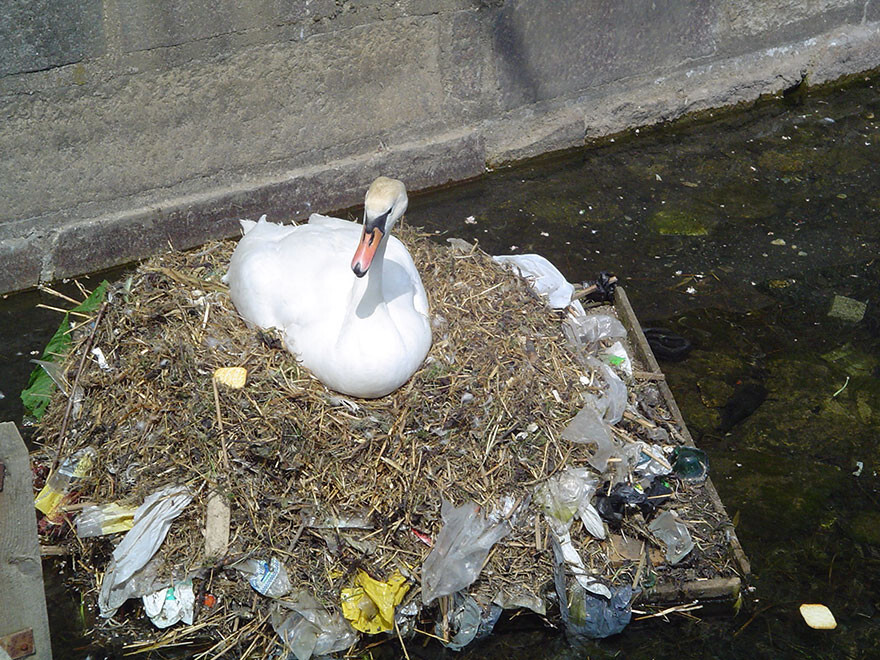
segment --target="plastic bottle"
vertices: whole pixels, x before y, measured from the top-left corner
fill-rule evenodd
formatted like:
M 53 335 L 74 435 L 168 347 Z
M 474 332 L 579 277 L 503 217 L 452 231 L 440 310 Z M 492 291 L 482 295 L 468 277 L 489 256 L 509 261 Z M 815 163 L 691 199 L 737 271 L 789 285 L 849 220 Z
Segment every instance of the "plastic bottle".
M 87 447 L 78 451 L 63 461 L 59 468 L 49 476 L 45 485 L 35 499 L 35 508 L 47 515 L 53 514 L 63 502 L 75 482 L 81 479 L 89 473 L 96 457 L 95 449 Z

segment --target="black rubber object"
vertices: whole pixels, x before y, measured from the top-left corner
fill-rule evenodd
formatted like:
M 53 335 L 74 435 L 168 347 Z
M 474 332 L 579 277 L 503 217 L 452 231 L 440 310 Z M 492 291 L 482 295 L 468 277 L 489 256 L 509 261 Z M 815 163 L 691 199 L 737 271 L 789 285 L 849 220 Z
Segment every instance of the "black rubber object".
M 586 300 L 592 302 L 613 302 L 614 298 L 614 291 L 617 285 L 617 278 L 612 274 L 606 271 L 601 271 L 594 282 L 588 282 L 584 283 L 585 288 L 591 285 L 596 289 L 584 297 Z
M 659 359 L 667 361 L 679 361 L 684 360 L 692 349 L 692 345 L 690 341 L 684 337 L 678 335 L 667 329 L 661 328 L 645 328 L 643 331 L 648 342 L 655 356 Z

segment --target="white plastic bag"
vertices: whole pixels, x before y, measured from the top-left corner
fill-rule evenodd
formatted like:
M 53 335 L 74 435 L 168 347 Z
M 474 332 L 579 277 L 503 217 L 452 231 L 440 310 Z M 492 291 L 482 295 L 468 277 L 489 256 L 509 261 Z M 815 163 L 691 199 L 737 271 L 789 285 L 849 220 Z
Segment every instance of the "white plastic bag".
M 98 599 L 101 616 L 105 618 L 113 617 L 116 611 L 128 598 L 141 596 L 156 590 L 154 588 L 143 591 L 144 583 L 136 579 L 164 541 L 172 522 L 192 500 L 192 496 L 184 486 L 169 486 L 151 494 L 137 510 L 134 517 L 134 525 L 115 549 L 107 571 L 104 577 Z
M 542 256 L 535 254 L 525 254 L 523 255 L 510 255 L 494 256 L 493 260 L 498 263 L 509 268 L 527 280 L 538 295 L 546 298 L 550 307 L 556 309 L 563 309 L 570 304 L 574 288 L 551 262 Z
M 172 586 L 163 588 L 155 592 L 143 596 L 144 611 L 158 628 L 166 628 L 180 621 L 190 626 L 193 622 L 195 597 L 191 579 Z

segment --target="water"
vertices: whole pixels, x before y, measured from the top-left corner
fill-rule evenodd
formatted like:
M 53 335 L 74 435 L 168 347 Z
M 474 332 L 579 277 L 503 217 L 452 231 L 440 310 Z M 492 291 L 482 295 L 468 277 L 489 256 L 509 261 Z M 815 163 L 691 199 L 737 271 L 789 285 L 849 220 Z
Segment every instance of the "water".
M 538 252 L 551 258 L 572 281 L 591 280 L 600 269 L 619 275 L 644 326 L 664 326 L 691 339 L 695 348 L 684 362 L 662 364 L 691 432 L 710 457 L 713 478 L 753 566 L 752 592 L 740 615 L 708 616 L 703 612 L 633 623 L 622 635 L 577 649 L 527 617 L 507 622 L 502 633 L 455 657 L 464 658 L 764 658 L 880 658 L 880 514 L 878 430 L 880 426 L 880 222 L 880 99 L 874 86 L 877 72 L 848 86 L 815 91 L 618 138 L 593 148 L 494 172 L 475 181 L 411 198 L 408 221 L 444 235 L 475 239 L 490 253 Z M 31 311 L 35 293 L 3 301 L 2 419 L 19 419 L 16 394 L 29 370 L 27 359 L 46 342 L 59 318 L 52 312 Z M 812 631 L 801 620 L 797 606 L 816 601 L 830 606 L 839 624 L 835 631 Z M 862 320 L 846 321 L 828 316 L 836 295 L 867 303 Z M 412 658 L 453 657 L 452 653 L 412 643 L 408 652 Z M 81 644 L 58 621 L 56 647 Z M 9 330 L 12 319 L 29 334 Z

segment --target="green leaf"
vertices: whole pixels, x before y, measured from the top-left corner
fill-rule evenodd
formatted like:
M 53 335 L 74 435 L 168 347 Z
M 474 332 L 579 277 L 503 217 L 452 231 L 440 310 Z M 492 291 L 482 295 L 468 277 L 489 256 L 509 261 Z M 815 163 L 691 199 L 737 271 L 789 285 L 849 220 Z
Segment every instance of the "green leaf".
M 20 394 L 26 412 L 38 420 L 42 418 L 46 411 L 56 387 L 55 383 L 43 367 L 37 366 L 30 375 L 27 387 Z M 65 314 L 58 328 L 44 349 L 41 360 L 51 362 L 62 362 L 66 357 L 71 347 L 69 314 Z M 89 313 L 93 311 L 103 302 L 109 283 L 104 279 L 88 298 L 71 310 L 84 313 Z

